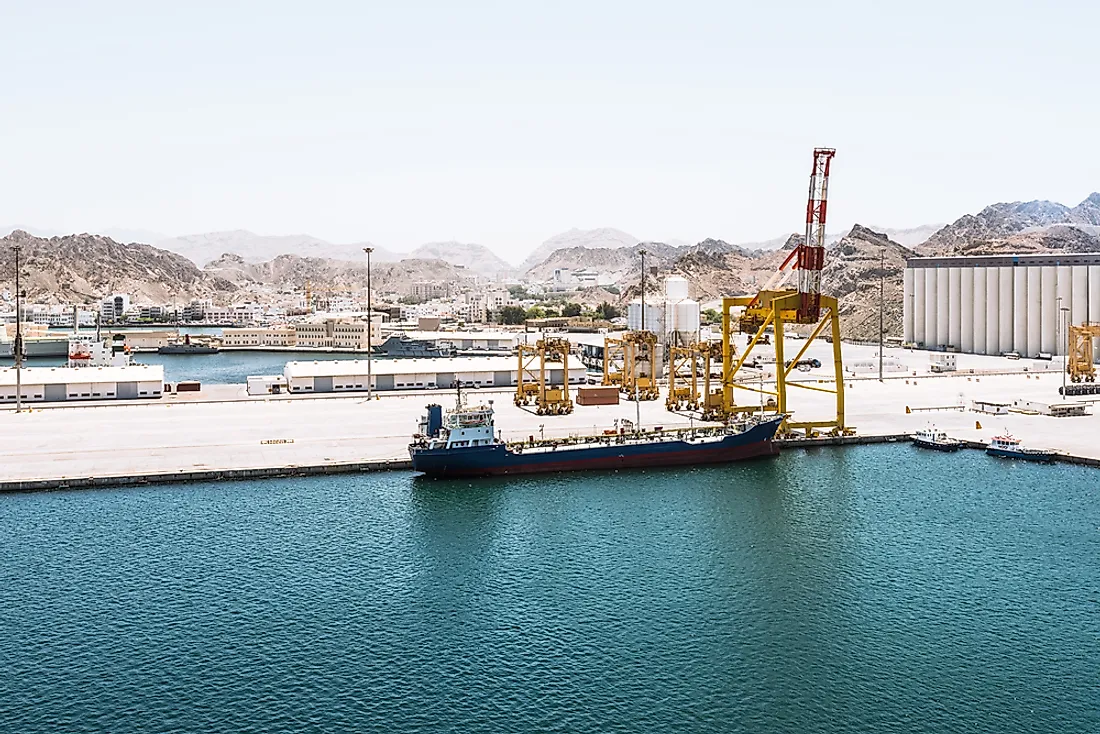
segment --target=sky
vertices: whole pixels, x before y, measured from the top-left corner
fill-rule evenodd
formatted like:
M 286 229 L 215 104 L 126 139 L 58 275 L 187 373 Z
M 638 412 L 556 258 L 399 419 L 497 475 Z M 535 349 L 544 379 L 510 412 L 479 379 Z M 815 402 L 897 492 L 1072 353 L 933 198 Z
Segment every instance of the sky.
M 235 228 L 267 234 L 307 233 L 337 243 L 368 241 L 396 251 L 448 239 L 481 243 L 514 262 L 563 229 L 612 226 L 644 239 L 755 241 L 803 229 L 812 148 L 837 148 L 830 185 L 829 231 L 858 223 L 895 227 L 944 222 L 998 201 L 1048 199 L 1073 205 L 1100 188 L 1098 2 L 943 2 L 613 2 L 323 2 L 14 2 L 0 0 L 4 31 L 0 76 L 0 221 L 71 232 L 118 226 L 176 235 Z

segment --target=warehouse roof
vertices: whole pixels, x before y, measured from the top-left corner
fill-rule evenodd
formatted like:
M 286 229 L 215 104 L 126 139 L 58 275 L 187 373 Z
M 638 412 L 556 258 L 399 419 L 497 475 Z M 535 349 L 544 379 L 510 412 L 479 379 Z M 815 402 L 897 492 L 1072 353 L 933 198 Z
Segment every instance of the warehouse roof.
M 518 367 L 517 357 L 498 356 L 494 357 L 475 357 L 373 360 L 371 367 L 372 375 L 438 374 L 443 373 L 479 373 L 499 371 L 515 371 Z M 307 362 L 297 361 L 287 363 L 284 372 L 287 377 L 330 377 L 353 375 L 365 375 L 367 371 L 367 360 L 320 360 Z M 548 362 L 547 366 L 554 369 L 562 369 L 561 362 Z M 578 362 L 571 365 L 571 369 L 585 370 L 584 366 Z
M 513 342 L 521 335 L 517 332 L 495 331 L 431 331 L 409 330 L 404 332 L 409 337 L 414 339 L 437 340 L 453 340 L 457 339 L 470 340 L 509 340 Z
M 1038 254 L 1019 254 L 967 256 L 917 257 L 908 258 L 906 262 L 908 268 L 989 267 L 1042 266 L 1100 265 L 1100 253 L 1040 253 Z
M 21 377 L 22 385 L 139 382 L 163 382 L 164 368 L 160 365 L 132 365 L 109 367 L 81 367 L 77 368 L 65 367 L 43 367 L 23 368 Z M 16 371 L 13 367 L 0 370 L 0 386 L 14 386 L 16 382 Z

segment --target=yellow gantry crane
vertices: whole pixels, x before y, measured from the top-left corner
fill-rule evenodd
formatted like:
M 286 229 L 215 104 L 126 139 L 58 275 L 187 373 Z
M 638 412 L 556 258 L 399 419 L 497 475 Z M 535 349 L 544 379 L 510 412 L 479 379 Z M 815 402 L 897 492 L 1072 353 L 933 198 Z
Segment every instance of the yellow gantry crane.
M 523 344 L 518 347 L 518 361 L 517 388 L 514 401 L 517 406 L 523 406 L 534 403 L 538 415 L 561 415 L 573 412 L 573 403 L 569 395 L 569 366 L 568 361 L 570 344 L 566 339 L 545 337 L 532 346 Z M 547 364 L 559 359 L 562 365 L 561 386 L 555 386 L 552 371 Z
M 603 364 L 603 379 L 602 384 L 606 386 L 617 386 L 622 389 L 625 356 L 624 339 L 613 337 L 605 337 L 604 341 Z
M 622 338 L 624 355 L 623 360 L 621 391 L 632 399 L 642 401 L 655 400 L 659 398 L 656 370 L 657 366 L 656 354 L 657 346 L 657 335 L 648 331 L 631 331 L 625 333 Z
M 671 411 L 693 410 L 701 411 L 703 420 L 712 420 L 722 415 L 722 390 L 712 388 L 712 377 L 721 377 L 714 374 L 715 365 L 719 363 L 722 353 L 721 342 L 695 342 L 689 345 L 670 347 L 669 391 L 666 400 L 666 408 Z
M 839 310 L 836 298 L 822 295 L 818 296 L 819 310 L 813 322 L 814 327 L 796 355 L 788 360 L 785 355 L 783 335 L 786 323 L 807 324 L 806 314 L 800 311 L 801 293 L 792 291 L 763 291 L 753 297 L 724 298 L 722 306 L 723 326 L 722 349 L 722 413 L 728 416 L 762 411 L 789 414 L 792 410 L 787 390 L 791 387 L 833 394 L 835 398 L 835 414 L 830 418 L 807 421 L 786 420 L 783 429 L 787 433 L 803 430 L 808 437 L 826 428 L 828 433 L 841 434 L 848 432 L 844 421 L 844 380 L 842 360 Z M 831 385 L 787 380 L 811 345 L 822 336 L 828 326 L 834 365 L 834 379 Z M 746 376 L 741 371 L 764 338 L 769 327 L 774 330 L 775 370 L 774 389 L 770 389 L 759 376 Z M 738 405 L 735 393 L 737 389 L 758 393 L 770 399 L 763 403 Z M 745 351 L 738 358 L 733 341 L 737 332 L 751 335 Z M 735 333 L 733 308 L 744 308 L 737 324 L 741 327 Z
M 1082 324 L 1068 326 L 1068 353 L 1066 369 L 1072 382 L 1095 382 L 1096 376 L 1096 370 L 1094 362 L 1094 339 L 1100 338 L 1100 324 Z

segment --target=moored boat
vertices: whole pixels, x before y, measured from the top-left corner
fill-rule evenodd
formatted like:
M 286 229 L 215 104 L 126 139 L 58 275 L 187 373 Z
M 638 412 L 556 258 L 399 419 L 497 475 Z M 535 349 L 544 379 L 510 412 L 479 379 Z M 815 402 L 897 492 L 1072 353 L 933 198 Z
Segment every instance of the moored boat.
M 463 404 L 460 396 L 457 407 L 445 413 L 439 405 L 430 405 L 409 448 L 414 470 L 436 477 L 461 477 L 524 474 L 603 469 L 616 469 L 722 463 L 778 454 L 779 450 L 773 439 L 783 419 L 779 416 L 709 428 L 643 432 L 623 429 L 603 435 L 553 440 L 535 440 L 507 443 L 495 432 L 492 404 L 472 406 Z
M 911 437 L 913 444 L 920 447 L 949 452 L 957 451 L 962 445 L 961 441 L 950 437 L 944 432 L 932 427 L 915 432 Z
M 1001 436 L 997 436 L 992 439 L 986 450 L 987 454 L 995 457 L 1019 459 L 1035 462 L 1048 463 L 1054 461 L 1054 452 L 1047 450 L 1023 447 L 1020 440 L 1007 433 Z

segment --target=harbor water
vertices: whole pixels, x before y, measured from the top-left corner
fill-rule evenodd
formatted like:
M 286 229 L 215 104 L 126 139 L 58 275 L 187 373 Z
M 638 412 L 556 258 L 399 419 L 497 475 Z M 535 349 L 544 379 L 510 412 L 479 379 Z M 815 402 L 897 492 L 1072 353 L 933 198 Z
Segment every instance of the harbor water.
M 0 593 L 4 622 L 0 643 L 0 730 L 14 732 L 718 732 L 1100 732 L 1100 476 L 1092 469 L 993 460 L 976 451 L 940 455 L 900 444 L 788 452 L 775 459 L 717 467 L 453 482 L 425 480 L 403 473 L 0 496 Z

